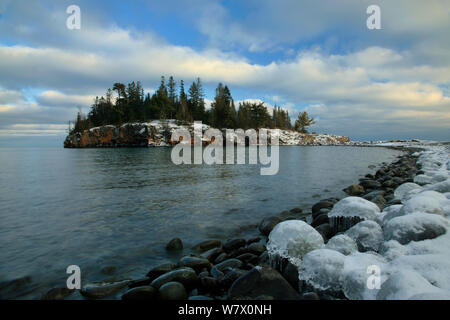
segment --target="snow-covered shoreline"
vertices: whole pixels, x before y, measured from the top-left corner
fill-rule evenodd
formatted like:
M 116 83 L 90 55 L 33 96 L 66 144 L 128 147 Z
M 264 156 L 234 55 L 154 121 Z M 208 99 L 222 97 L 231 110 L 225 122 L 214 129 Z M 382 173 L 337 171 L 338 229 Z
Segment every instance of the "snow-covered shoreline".
M 437 143 L 410 142 L 408 143 L 378 143 L 379 146 L 394 146 L 406 148 L 420 148 L 424 151 L 412 153 L 412 157 L 417 157 L 417 164 L 421 171 L 414 178 L 414 182 L 405 182 L 395 188 L 393 201 L 381 211 L 377 205 L 361 197 L 350 196 L 339 201 L 326 213 L 330 219 L 337 217 L 344 220 L 356 217 L 362 221 L 330 238 L 326 244 L 317 236 L 318 232 L 301 220 L 287 221 L 278 224 L 269 236 L 268 250 L 274 260 L 282 255 L 298 268 L 299 281 L 311 290 L 322 294 L 326 293 L 337 298 L 342 294 L 348 299 L 450 299 L 450 151 L 449 146 Z

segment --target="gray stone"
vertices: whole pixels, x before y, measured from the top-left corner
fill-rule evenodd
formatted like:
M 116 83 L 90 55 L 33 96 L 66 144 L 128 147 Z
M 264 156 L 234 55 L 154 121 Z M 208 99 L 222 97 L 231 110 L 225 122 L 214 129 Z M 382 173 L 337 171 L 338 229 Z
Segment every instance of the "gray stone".
M 179 251 L 183 249 L 183 244 L 181 240 L 182 239 L 177 238 L 173 238 L 166 246 L 166 250 L 169 251 Z
M 262 235 L 268 236 L 275 226 L 282 221 L 279 217 L 275 216 L 270 216 L 272 217 L 267 217 L 262 220 L 258 227 L 258 228 Z
M 224 251 L 227 252 L 227 253 L 232 251 L 233 250 L 238 249 L 246 245 L 246 240 L 244 239 L 240 239 L 240 238 L 238 239 L 231 239 L 225 242 L 225 243 L 223 246 Z
M 216 265 L 215 266 L 216 269 L 223 272 L 228 269 L 231 268 L 239 268 L 243 265 L 242 261 L 239 260 L 234 258 L 230 258 L 232 259 L 228 259 Z
M 133 288 L 124 293 L 121 298 L 123 300 L 152 300 L 156 298 L 157 296 L 157 291 L 154 287 L 150 286 L 143 286 L 139 287 Z
M 162 300 L 186 300 L 188 297 L 186 290 L 182 283 L 173 281 L 172 282 L 168 282 L 163 285 L 159 288 L 159 298 Z
M 151 269 L 146 275 L 148 278 L 153 279 L 154 279 L 162 275 L 175 269 L 176 267 L 176 265 L 172 263 L 166 263 L 157 266 Z
M 105 282 L 97 283 L 90 283 L 84 286 L 80 291 L 82 295 L 88 298 L 95 299 L 99 299 L 113 294 L 117 292 L 123 288 L 127 286 L 130 281 L 128 279 L 123 281 L 113 282 L 109 283 Z
M 188 267 L 192 268 L 198 272 L 204 268 L 210 269 L 211 265 L 210 261 L 208 259 L 195 257 L 189 256 L 184 256 L 186 257 L 182 257 L 178 263 L 179 268 L 180 267 Z
M 254 242 L 256 243 L 249 244 L 247 248 L 249 252 L 254 254 L 259 255 L 266 251 L 266 247 L 261 243 L 257 242 L 259 243 Z
M 211 249 L 214 248 L 222 246 L 222 242 L 219 240 L 208 240 L 201 242 L 193 246 L 191 250 L 195 252 L 200 252 L 200 253 Z
M 197 280 L 197 276 L 194 269 L 187 267 L 184 267 L 171 271 L 160 276 L 151 282 L 151 286 L 152 286 L 158 289 L 165 283 L 174 281 L 179 282 L 188 287 L 192 286 Z
M 295 300 L 300 299 L 299 295 L 285 279 L 275 270 L 269 267 L 255 267 L 238 278 L 232 285 L 228 292 L 228 299 L 238 299 L 247 298 L 254 299 L 262 295 L 271 296 L 277 300 Z

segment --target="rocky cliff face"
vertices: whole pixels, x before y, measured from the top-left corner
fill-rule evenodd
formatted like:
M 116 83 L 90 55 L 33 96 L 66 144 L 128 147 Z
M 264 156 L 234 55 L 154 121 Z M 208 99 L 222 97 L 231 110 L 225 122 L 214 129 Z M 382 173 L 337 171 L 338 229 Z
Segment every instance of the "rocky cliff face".
M 148 123 L 128 123 L 121 126 L 108 125 L 99 127 L 92 128 L 81 133 L 77 133 L 67 136 L 63 146 L 66 148 L 89 148 L 112 147 L 142 147 L 169 146 L 178 143 L 170 140 L 173 130 L 183 128 L 189 131 L 193 137 L 193 126 L 184 126 L 176 124 L 175 120 L 161 121 L 156 120 Z M 346 145 L 351 143 L 349 137 L 321 134 L 302 134 L 294 131 L 284 130 L 279 130 L 279 141 L 280 145 Z M 203 132 L 210 127 L 204 124 L 202 130 Z M 210 141 L 203 139 L 203 144 L 208 144 Z M 267 130 L 272 134 L 273 130 Z M 224 138 L 226 133 L 223 133 Z

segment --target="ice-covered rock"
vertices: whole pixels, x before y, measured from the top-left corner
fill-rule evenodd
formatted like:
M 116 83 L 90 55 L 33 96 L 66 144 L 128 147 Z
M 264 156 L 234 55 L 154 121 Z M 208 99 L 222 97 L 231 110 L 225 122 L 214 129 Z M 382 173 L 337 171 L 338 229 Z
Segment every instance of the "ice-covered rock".
M 389 277 L 382 285 L 376 297 L 379 300 L 403 300 L 410 299 L 414 297 L 418 298 L 422 295 L 427 295 L 431 294 L 441 296 L 446 292 L 434 286 L 418 273 L 412 270 L 405 269 L 407 270 L 400 270 L 389 276 Z
M 355 241 L 358 247 L 359 251 L 365 252 L 366 251 L 373 251 L 378 252 L 379 247 L 383 240 L 383 232 L 379 224 L 374 221 L 366 220 L 368 221 L 362 221 L 357 224 L 345 232 L 345 234 Z
M 415 183 L 406 182 L 408 183 L 404 183 L 397 187 L 394 191 L 394 197 L 397 199 L 401 200 L 402 202 L 407 199 L 409 194 L 414 191 L 415 192 L 419 192 L 422 188 L 421 186 Z
M 385 208 L 381 214 L 382 214 L 382 219 L 381 219 L 383 224 L 392 219 L 403 214 L 401 211 L 403 205 L 392 205 L 390 206 Z
M 446 229 L 449 225 L 448 221 L 443 217 L 433 214 L 417 212 L 415 213 L 397 217 L 390 220 L 384 225 L 384 236 L 386 240 L 396 240 L 401 244 L 406 244 L 412 241 L 418 241 L 435 238 L 445 233 Z
M 394 240 L 388 240 L 390 241 L 383 242 L 380 247 L 379 252 L 379 253 L 389 261 L 396 259 L 401 256 L 406 254 L 408 250 L 405 246 L 401 245 L 398 241 Z
M 350 196 L 343 199 L 336 203 L 333 208 L 328 214 L 329 218 L 336 217 L 358 217 L 365 220 L 375 220 L 380 213 L 378 206 L 372 202 L 362 198 Z
M 279 257 L 288 259 L 295 265 L 299 266 L 301 262 L 302 257 L 309 252 L 316 249 L 322 248 L 324 245 L 323 237 L 315 229 L 305 222 L 300 220 L 287 220 L 276 225 L 269 235 L 269 240 L 267 246 L 268 253 L 271 259 Z
M 305 281 L 316 289 L 324 291 L 324 290 L 341 291 L 341 274 L 344 267 L 345 257 L 342 253 L 324 248 L 311 251 L 304 256 L 302 263 L 298 270 L 299 274 L 299 280 Z
M 351 238 L 348 236 L 344 234 L 340 234 L 331 238 L 325 246 L 326 249 L 334 250 L 339 252 L 345 255 L 348 255 L 358 250 L 356 242 Z
M 445 214 L 444 213 L 443 205 L 440 203 L 447 200 L 445 196 L 439 192 L 433 191 L 423 191 L 415 195 L 405 202 L 401 210 L 401 214 L 411 214 L 417 212 L 423 212 L 441 215 Z
M 426 190 L 430 190 L 435 191 L 442 193 L 450 192 L 450 178 L 447 180 L 433 184 L 427 185 L 423 188 Z
M 342 288 L 346 297 L 351 300 L 375 300 L 378 290 L 374 287 L 369 288 L 368 284 L 369 278 L 373 273 L 374 269 L 380 271 L 380 284 L 387 279 L 386 268 L 386 260 L 381 256 L 372 252 L 362 253 L 357 252 L 346 257 L 342 274 Z
M 414 177 L 414 183 L 415 183 L 422 186 L 428 184 L 432 182 L 432 177 L 428 176 L 424 174 L 420 174 Z

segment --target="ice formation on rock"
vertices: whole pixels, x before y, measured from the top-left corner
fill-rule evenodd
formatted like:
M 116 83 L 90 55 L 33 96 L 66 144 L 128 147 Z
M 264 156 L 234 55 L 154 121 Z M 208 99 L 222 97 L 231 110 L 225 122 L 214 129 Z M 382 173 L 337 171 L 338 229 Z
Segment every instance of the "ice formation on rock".
M 355 241 L 357 244 L 359 251 L 365 252 L 366 251 L 373 251 L 377 252 L 384 238 L 383 235 L 383 231 L 377 222 L 368 220 L 360 222 L 345 232 L 345 234 Z
M 406 300 L 414 297 L 418 298 L 422 295 L 427 295 L 431 294 L 436 297 L 442 297 L 449 294 L 439 288 L 434 286 L 418 273 L 414 271 L 406 269 L 407 270 L 401 270 L 391 275 L 382 285 L 376 296 L 377 300 Z
M 398 216 L 403 215 L 402 211 L 401 213 L 401 207 L 402 209 L 403 205 L 391 205 L 393 206 L 386 207 L 381 214 L 382 214 L 382 224 L 384 224 L 388 221 Z
M 325 246 L 326 249 L 334 250 L 339 252 L 345 255 L 348 255 L 358 250 L 356 242 L 351 238 L 348 236 L 344 234 L 339 234 L 331 238 Z
M 341 274 L 344 267 L 345 257 L 342 253 L 332 250 L 323 248 L 321 249 L 314 250 L 304 255 L 299 271 L 299 280 L 305 281 L 316 289 L 321 290 L 341 291 Z
M 358 217 L 362 219 L 371 220 L 375 220 L 380 213 L 380 211 L 377 205 L 365 199 L 358 197 L 351 196 L 343 199 L 336 203 L 328 214 L 329 218 L 336 217 Z
M 302 257 L 309 252 L 316 249 L 322 248 L 324 245 L 323 237 L 315 229 L 305 222 L 301 220 L 287 220 L 276 225 L 269 235 L 269 240 L 267 246 L 268 254 L 271 259 L 276 259 L 279 257 L 288 259 L 295 265 L 299 266 L 301 262 Z
M 380 269 L 380 284 L 387 279 L 386 269 L 386 260 L 381 256 L 372 252 L 368 253 L 361 253 L 357 252 L 345 258 L 344 268 L 342 272 L 342 288 L 345 295 L 348 299 L 355 300 L 375 300 L 378 290 L 377 288 L 368 288 L 368 278 L 370 275 L 369 271 L 374 267 Z
M 446 198 L 443 194 L 435 191 L 423 191 L 413 196 L 405 202 L 401 210 L 400 210 L 402 214 L 411 214 L 415 212 L 422 212 L 443 215 L 444 213 L 443 203 L 448 200 Z
M 446 229 L 449 225 L 448 221 L 444 218 L 437 215 L 426 213 L 420 213 L 415 213 L 397 217 L 390 220 L 384 226 L 384 236 L 386 240 L 395 240 L 402 244 L 406 244 L 412 241 L 419 241 L 427 239 L 432 239 L 446 233 Z
M 395 198 L 400 200 L 402 201 L 407 200 L 408 196 L 411 192 L 419 192 L 422 188 L 421 186 L 415 183 L 414 183 L 406 182 L 408 183 L 404 183 L 399 186 L 394 190 L 394 194 Z

